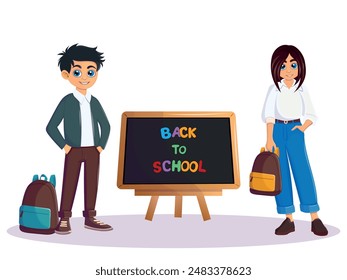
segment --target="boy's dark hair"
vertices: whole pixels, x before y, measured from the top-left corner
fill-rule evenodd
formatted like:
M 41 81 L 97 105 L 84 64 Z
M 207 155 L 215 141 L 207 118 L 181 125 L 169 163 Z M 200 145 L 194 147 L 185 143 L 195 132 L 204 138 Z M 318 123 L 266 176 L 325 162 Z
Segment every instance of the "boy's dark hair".
M 280 73 L 282 64 L 284 63 L 289 54 L 290 54 L 297 63 L 298 65 L 298 76 L 296 79 L 296 84 L 298 83 L 297 89 L 301 88 L 300 87 L 303 83 L 305 78 L 306 72 L 306 66 L 304 58 L 301 52 L 295 46 L 289 45 L 282 45 L 275 50 L 272 56 L 271 63 L 271 69 L 272 77 L 276 87 L 280 90 L 278 83 L 281 81 Z
M 71 69 L 71 65 L 74 66 L 74 60 L 77 61 L 92 61 L 96 63 L 97 65 L 97 70 L 99 70 L 105 60 L 104 61 L 103 53 L 96 51 L 97 47 L 93 48 L 88 47 L 81 45 L 75 44 L 70 47 L 67 47 L 66 50 L 58 54 L 58 55 L 62 55 L 61 56 L 58 62 L 58 66 L 59 66 L 61 71 L 65 70 L 69 73 Z

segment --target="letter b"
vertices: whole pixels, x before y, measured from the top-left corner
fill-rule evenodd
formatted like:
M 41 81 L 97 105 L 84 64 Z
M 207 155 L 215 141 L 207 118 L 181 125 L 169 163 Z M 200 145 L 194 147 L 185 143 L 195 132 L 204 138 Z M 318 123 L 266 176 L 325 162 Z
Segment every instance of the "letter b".
M 162 139 L 165 139 L 166 140 L 170 138 L 171 136 L 170 129 L 168 127 L 164 127 L 160 129 Z

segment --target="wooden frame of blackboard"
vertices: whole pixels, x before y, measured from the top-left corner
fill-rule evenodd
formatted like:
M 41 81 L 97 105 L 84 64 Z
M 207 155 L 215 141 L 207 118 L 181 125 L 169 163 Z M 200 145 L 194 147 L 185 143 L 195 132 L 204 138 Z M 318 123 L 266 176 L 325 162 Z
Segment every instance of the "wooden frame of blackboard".
M 135 195 L 152 195 L 156 193 L 159 195 L 169 195 L 180 194 L 193 195 L 197 192 L 202 192 L 207 195 L 220 195 L 223 189 L 237 189 L 240 185 L 240 177 L 238 155 L 237 135 L 236 126 L 236 118 L 234 112 L 124 112 L 122 115 L 121 124 L 120 143 L 118 167 L 117 187 L 121 189 L 135 189 Z M 144 184 L 124 184 L 123 178 L 124 174 L 124 167 L 127 130 L 127 122 L 128 118 L 185 118 L 224 118 L 229 120 L 230 126 L 230 141 L 232 152 L 232 169 L 234 182 L 213 184 L 162 184 L 158 185 Z
M 238 155 L 237 135 L 236 128 L 236 118 L 234 112 L 124 112 L 122 115 L 121 124 L 120 145 L 118 167 L 117 186 L 121 189 L 134 189 L 137 196 L 151 196 L 151 198 L 145 218 L 151 221 L 155 211 L 159 196 L 175 196 L 175 217 L 182 217 L 182 204 L 183 196 L 196 196 L 199 204 L 204 221 L 209 220 L 210 216 L 205 199 L 205 195 L 218 196 L 222 195 L 222 189 L 237 189 L 240 185 L 240 177 Z M 192 118 L 197 119 L 213 119 L 215 118 L 228 120 L 228 131 L 230 147 L 231 158 L 230 163 L 232 167 L 232 182 L 222 183 L 190 183 L 168 184 L 164 183 L 156 184 L 150 183 L 130 184 L 124 183 L 124 178 L 127 137 L 127 122 L 130 118 L 135 119 L 141 118 L 148 119 L 188 119 Z

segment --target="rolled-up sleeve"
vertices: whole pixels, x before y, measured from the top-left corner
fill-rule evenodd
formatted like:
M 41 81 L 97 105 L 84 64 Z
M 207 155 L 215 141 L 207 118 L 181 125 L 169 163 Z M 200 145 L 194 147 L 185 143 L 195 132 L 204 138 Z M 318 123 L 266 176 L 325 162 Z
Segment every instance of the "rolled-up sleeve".
M 262 120 L 266 123 L 275 123 L 275 117 L 276 97 L 276 88 L 273 84 L 272 86 L 270 86 L 264 103 L 262 113 Z
M 309 93 L 306 87 L 303 87 L 303 89 L 301 93 L 302 102 L 303 106 L 303 110 L 302 114 L 304 119 L 307 120 L 307 119 L 312 121 L 314 124 L 317 120 L 317 116 L 313 105 L 310 98 Z

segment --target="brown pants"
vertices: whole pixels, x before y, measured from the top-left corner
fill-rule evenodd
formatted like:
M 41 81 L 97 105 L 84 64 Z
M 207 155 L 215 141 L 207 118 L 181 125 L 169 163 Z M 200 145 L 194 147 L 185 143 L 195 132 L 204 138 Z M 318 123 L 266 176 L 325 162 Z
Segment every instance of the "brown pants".
M 82 147 L 80 148 L 72 148 L 65 158 L 63 181 L 60 210 L 59 213 L 59 217 L 67 218 L 71 217 L 72 213 L 71 211 L 77 188 L 78 181 L 80 173 L 81 165 L 84 162 L 84 206 L 83 217 L 92 217 L 96 215 L 95 207 L 98 187 L 99 167 L 99 162 L 100 154 L 96 148 L 97 147 Z

